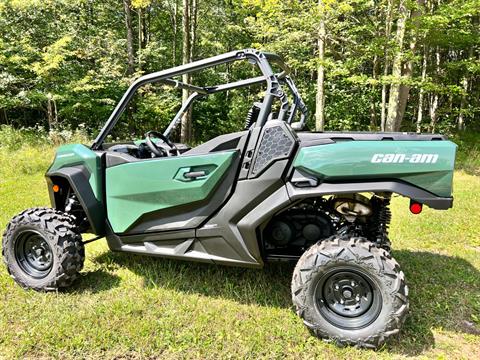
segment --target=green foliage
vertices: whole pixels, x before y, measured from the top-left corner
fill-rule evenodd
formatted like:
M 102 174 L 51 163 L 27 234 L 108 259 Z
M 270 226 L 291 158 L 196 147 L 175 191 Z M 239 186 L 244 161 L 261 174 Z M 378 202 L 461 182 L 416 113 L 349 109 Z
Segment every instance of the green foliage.
M 0 150 L 15 151 L 27 147 L 32 147 L 57 146 L 67 143 L 79 143 L 88 144 L 90 141 L 83 126 L 80 126 L 74 130 L 65 129 L 61 130 L 57 130 L 53 129 L 48 132 L 41 127 L 24 128 L 16 129 L 10 126 L 4 125 L 0 125 Z
M 459 149 L 457 153 L 457 167 L 464 170 L 470 174 L 480 176 L 480 140 L 478 134 L 474 132 L 462 132 L 457 134 L 451 139 L 458 145 Z
M 382 85 L 396 83 L 408 85 L 411 89 L 403 124 L 404 130 L 415 130 L 419 90 L 425 91 L 423 130 L 430 130 L 429 110 L 434 96 L 439 95 L 436 130 L 452 131 L 461 117 L 468 128 L 477 128 L 480 111 L 479 0 L 459 0 L 407 2 L 410 9 L 421 15 L 408 20 L 403 59 L 412 63 L 413 76 L 396 78 L 383 72 L 398 48 L 395 39 L 395 21 L 398 17 L 397 0 L 322 0 L 294 1 L 267 0 L 236 0 L 225 2 L 198 0 L 198 17 L 193 57 L 197 59 L 240 48 L 253 47 L 278 52 L 287 60 L 312 115 L 315 111 L 316 74 L 319 63 L 317 52 L 318 29 L 320 18 L 326 21 L 325 85 L 326 129 L 355 130 L 379 129 Z M 182 52 L 181 0 L 132 0 L 135 65 L 135 75 L 127 76 L 127 51 L 124 7 L 121 1 L 52 0 L 46 1 L 1 0 L 0 5 L 0 124 L 11 124 L 17 127 L 76 128 L 82 123 L 93 136 L 106 120 L 133 77 L 180 64 Z M 258 94 L 256 88 L 235 97 L 233 93 L 208 99 L 197 105 L 194 111 L 193 130 L 197 143 L 223 132 L 241 129 L 247 111 Z M 141 104 L 133 105 L 124 124 L 124 134 L 149 128 L 160 129 L 167 124 L 180 104 L 180 95 L 168 92 L 159 97 L 148 89 L 143 92 Z M 221 67 L 215 72 L 195 75 L 193 82 L 199 84 L 222 82 L 251 75 L 251 70 L 233 66 L 226 69 Z M 421 74 L 423 53 L 427 56 L 427 76 L 422 81 Z M 386 34 L 390 1 L 393 3 L 390 35 Z M 438 69 L 434 61 L 437 52 L 441 58 Z

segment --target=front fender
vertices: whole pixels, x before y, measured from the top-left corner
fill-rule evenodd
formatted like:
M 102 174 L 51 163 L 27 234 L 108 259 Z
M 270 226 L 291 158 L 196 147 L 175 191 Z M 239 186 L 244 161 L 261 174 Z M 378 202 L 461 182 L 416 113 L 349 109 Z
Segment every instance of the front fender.
M 46 175 L 50 198 L 51 203 L 53 208 L 61 208 L 64 204 L 59 204 L 55 195 L 52 189 L 53 184 L 58 183 L 58 179 L 61 179 L 67 182 L 70 187 L 75 193 L 89 221 L 92 232 L 97 235 L 105 235 L 105 213 L 103 204 L 96 198 L 89 181 L 89 174 L 87 169 L 82 165 L 77 165 L 79 166 L 67 167 L 53 171 L 49 171 Z

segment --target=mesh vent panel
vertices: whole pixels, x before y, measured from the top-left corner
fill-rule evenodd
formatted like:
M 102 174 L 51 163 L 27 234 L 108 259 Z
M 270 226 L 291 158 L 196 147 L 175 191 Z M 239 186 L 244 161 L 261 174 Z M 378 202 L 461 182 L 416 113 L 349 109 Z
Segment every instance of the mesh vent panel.
M 263 135 L 256 159 L 254 165 L 252 173 L 257 174 L 275 160 L 284 158 L 288 156 L 294 144 L 294 142 L 280 126 L 274 126 L 266 129 Z

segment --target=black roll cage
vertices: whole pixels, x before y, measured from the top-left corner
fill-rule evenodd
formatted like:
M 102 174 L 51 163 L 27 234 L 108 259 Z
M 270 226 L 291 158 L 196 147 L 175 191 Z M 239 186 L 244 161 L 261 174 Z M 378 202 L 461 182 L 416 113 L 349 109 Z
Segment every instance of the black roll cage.
M 297 111 L 300 111 L 300 118 L 299 127 L 303 128 L 308 111 L 293 81 L 288 75 L 290 71 L 280 56 L 272 53 L 259 51 L 254 49 L 244 49 L 230 52 L 176 67 L 142 76 L 132 83 L 119 102 L 98 135 L 91 147 L 94 150 L 98 150 L 117 122 L 137 90 L 142 86 L 151 83 L 159 82 L 179 88 L 192 91 L 192 93 L 183 104 L 163 134 L 168 137 L 180 122 L 183 115 L 196 99 L 220 92 L 265 83 L 267 87 L 265 94 L 255 126 L 261 127 L 267 122 L 274 99 L 279 99 L 281 104 L 277 120 L 285 121 L 290 124 L 295 117 Z M 263 75 L 260 76 L 213 86 L 203 87 L 185 83 L 172 79 L 173 77 L 191 73 L 224 64 L 241 60 L 247 60 L 258 67 Z M 293 97 L 293 104 L 290 106 L 287 96 L 280 85 L 286 85 Z M 278 65 L 281 69 L 281 73 L 274 73 L 271 67 L 270 62 Z

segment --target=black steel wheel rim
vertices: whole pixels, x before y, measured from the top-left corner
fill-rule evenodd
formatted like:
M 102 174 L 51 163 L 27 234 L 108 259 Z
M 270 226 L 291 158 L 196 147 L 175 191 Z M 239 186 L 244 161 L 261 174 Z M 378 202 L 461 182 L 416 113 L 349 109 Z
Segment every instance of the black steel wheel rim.
M 321 276 L 317 284 L 314 292 L 315 302 L 318 310 L 323 317 L 334 326 L 348 330 L 363 328 L 371 324 L 378 316 L 382 307 L 382 298 L 378 287 L 369 275 L 357 268 L 344 266 L 327 272 Z
M 38 232 L 33 230 L 27 230 L 22 232 L 16 237 L 15 244 L 15 256 L 20 267 L 24 272 L 32 277 L 39 279 L 46 277 L 53 267 L 53 252 L 50 246 L 44 236 Z

